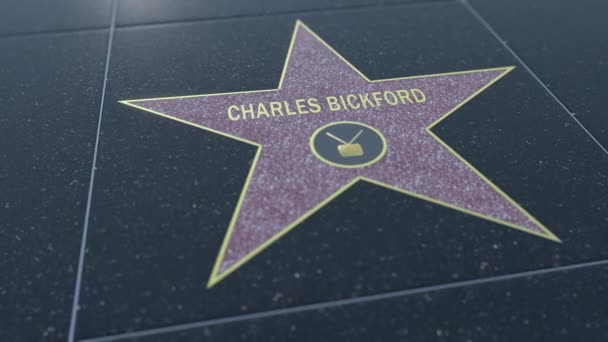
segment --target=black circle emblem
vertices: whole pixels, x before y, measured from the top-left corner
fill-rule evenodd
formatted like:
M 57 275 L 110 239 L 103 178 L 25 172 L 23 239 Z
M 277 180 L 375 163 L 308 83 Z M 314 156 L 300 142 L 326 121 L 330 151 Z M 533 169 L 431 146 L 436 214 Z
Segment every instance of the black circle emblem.
M 382 133 L 370 126 L 359 122 L 342 121 L 340 122 L 334 122 L 321 127 L 314 132 L 310 139 L 310 146 L 313 153 L 320 160 L 330 165 L 343 168 L 358 168 L 368 166 L 380 160 L 385 155 L 387 147 L 386 141 Z

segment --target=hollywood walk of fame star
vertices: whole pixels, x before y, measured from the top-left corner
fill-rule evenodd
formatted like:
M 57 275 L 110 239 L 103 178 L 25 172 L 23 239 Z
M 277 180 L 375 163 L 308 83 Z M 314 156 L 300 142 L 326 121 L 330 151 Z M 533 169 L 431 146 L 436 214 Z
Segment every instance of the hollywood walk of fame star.
M 513 69 L 508 67 L 371 81 L 343 58 L 311 30 L 298 20 L 295 27 L 278 89 L 121 101 L 125 104 L 257 146 L 257 152 L 207 286 L 214 285 L 289 231 L 356 182 L 362 180 L 554 241 L 560 240 L 432 132 L 432 127 Z M 310 140 L 323 127 L 343 121 L 370 128 L 365 136 L 370 137 L 373 130 L 386 141 L 385 150 L 376 154 L 373 163 L 353 163 L 354 167 L 342 167 L 313 152 L 315 142 Z M 333 159 L 364 158 L 366 149 L 372 148 L 361 135 L 361 143 L 345 141 L 332 131 L 323 139 L 335 138 L 332 146 L 342 145 L 341 155 L 334 154 Z

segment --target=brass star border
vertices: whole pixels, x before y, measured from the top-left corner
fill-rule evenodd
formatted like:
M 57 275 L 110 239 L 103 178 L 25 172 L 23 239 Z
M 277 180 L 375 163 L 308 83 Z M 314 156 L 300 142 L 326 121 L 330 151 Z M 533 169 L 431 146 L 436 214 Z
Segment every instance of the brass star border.
M 242 190 L 208 282 L 206 287 L 211 288 L 297 226 L 360 180 L 442 206 L 540 237 L 556 242 L 561 243 L 561 240 L 492 182 L 433 132 L 431 129 L 514 69 L 514 66 L 507 67 L 482 69 L 445 73 L 371 80 L 348 61 L 302 22 L 297 20 L 293 32 L 278 87 L 273 89 L 207 94 L 118 101 L 123 104 L 220 135 L 255 146 L 257 150 Z M 178 99 L 209 96 L 243 94 L 267 92 L 281 90 L 294 45 L 297 29 L 302 28 L 307 31 L 363 79 L 369 83 L 462 74 L 485 71 L 504 70 L 503 73 L 468 97 L 427 127 L 426 131 L 449 152 L 458 159 L 505 199 L 524 214 L 541 229 L 543 233 L 536 232 L 532 230 L 469 210 L 423 195 L 396 187 L 376 180 L 361 176 L 356 177 L 287 226 L 253 250 L 244 257 L 220 273 L 220 267 L 229 242 L 244 199 L 262 150 L 262 145 L 255 142 L 206 127 L 137 105 L 139 101 Z

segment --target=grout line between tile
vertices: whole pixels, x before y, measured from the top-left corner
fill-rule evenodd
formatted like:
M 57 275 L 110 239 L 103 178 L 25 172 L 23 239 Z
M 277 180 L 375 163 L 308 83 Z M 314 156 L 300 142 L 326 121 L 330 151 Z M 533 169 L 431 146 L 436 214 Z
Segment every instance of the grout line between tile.
M 301 14 L 306 15 L 318 12 L 336 12 L 352 10 L 362 10 L 386 7 L 394 7 L 424 5 L 453 3 L 457 0 L 435 0 L 429 1 L 419 0 L 403 3 L 385 3 L 385 0 L 378 0 L 378 2 L 369 4 L 348 6 L 349 7 L 315 8 L 299 10 L 287 10 L 269 13 L 257 13 L 237 15 L 220 16 L 205 18 L 197 18 L 178 20 L 154 21 L 131 24 L 120 24 L 114 27 L 119 28 L 146 27 L 151 27 L 167 25 L 174 25 L 200 22 L 215 21 L 261 17 L 288 15 Z M 90 26 L 90 27 L 75 28 L 55 29 L 40 31 L 0 33 L 0 39 L 8 39 L 34 36 L 63 34 L 102 31 L 108 29 L 105 27 Z
M 256 13 L 209 17 L 210 18 L 197 18 L 176 20 L 156 21 L 152 21 L 143 23 L 119 24 L 116 27 L 120 29 L 127 28 L 153 27 L 204 22 L 213 22 L 235 20 L 244 20 L 265 17 L 271 17 L 295 15 L 309 15 L 317 13 L 336 13 L 348 11 L 361 11 L 379 9 L 390 7 L 412 7 L 431 6 L 441 4 L 447 4 L 456 3 L 456 0 L 435 0 L 431 1 L 415 0 L 411 2 L 399 3 L 385 3 L 382 1 L 375 3 L 356 5 L 346 7 L 324 8 L 316 8 L 297 10 L 286 10 L 269 13 Z
M 0 33 L 0 40 L 7 39 L 21 38 L 28 37 L 36 36 L 53 35 L 68 34 L 72 33 L 93 32 L 108 30 L 109 26 L 104 27 L 94 26 L 89 26 L 91 27 L 72 28 L 58 29 L 54 29 L 42 31 L 22 32 L 4 33 Z
M 96 166 L 99 144 L 105 96 L 109 67 L 113 37 L 116 19 L 117 7 L 117 0 L 112 0 L 112 11 L 106 58 L 99 113 L 97 126 L 96 137 L 93 154 L 88 192 L 81 241 L 81 245 L 78 264 L 72 308 L 68 336 L 68 342 L 73 342 L 75 339 L 76 326 L 79 307 L 79 303 L 85 256 L 89 225 L 92 197 L 94 185 Z
M 598 145 L 603 152 L 608 155 L 608 151 L 606 147 L 601 144 L 587 129 L 578 119 L 566 106 L 546 85 L 531 69 L 508 44 L 493 28 L 467 0 L 458 0 L 480 23 L 483 26 L 504 46 L 507 51 L 513 55 L 513 56 L 536 81 L 541 84 L 545 91 L 561 106 L 590 138 L 594 142 Z
M 534 270 L 476 279 L 448 283 L 383 293 L 353 298 L 343 299 L 312 304 L 272 310 L 207 320 L 151 329 L 93 338 L 81 340 L 81 342 L 106 342 L 123 340 L 170 333 L 174 333 L 204 327 L 283 315 L 350 305 L 359 304 L 376 301 L 419 294 L 429 292 L 434 292 L 464 287 L 491 283 L 559 272 L 569 271 L 597 266 L 608 265 L 608 259 L 601 260 Z

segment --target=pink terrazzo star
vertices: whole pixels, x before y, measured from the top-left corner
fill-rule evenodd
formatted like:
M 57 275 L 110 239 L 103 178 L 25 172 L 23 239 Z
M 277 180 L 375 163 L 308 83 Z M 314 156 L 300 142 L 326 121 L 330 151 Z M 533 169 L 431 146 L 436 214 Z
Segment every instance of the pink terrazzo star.
M 212 286 L 250 259 L 356 181 L 361 179 L 542 237 L 559 242 L 554 235 L 432 133 L 431 127 L 513 69 L 509 67 L 434 75 L 370 81 L 302 23 L 297 22 L 279 89 L 246 92 L 123 101 L 125 104 L 187 123 L 259 146 L 257 156 L 238 204 L 209 282 Z M 361 168 L 341 168 L 324 163 L 311 152 L 309 141 L 314 132 L 322 126 L 338 121 L 358 122 L 373 127 L 384 135 L 387 145 L 386 154 L 377 162 Z M 390 96 L 381 103 L 367 103 L 365 109 L 360 97 L 351 100 L 360 105 L 356 110 L 344 103 L 343 110 L 331 111 L 326 97 L 368 93 L 417 89 L 424 94 L 424 101 L 411 101 L 401 98 L 396 105 Z M 270 112 L 270 102 L 280 102 L 281 111 Z M 318 112 L 306 101 L 312 98 L 317 99 Z M 269 114 L 257 112 L 260 102 Z M 305 109 L 297 109 L 297 102 Z

